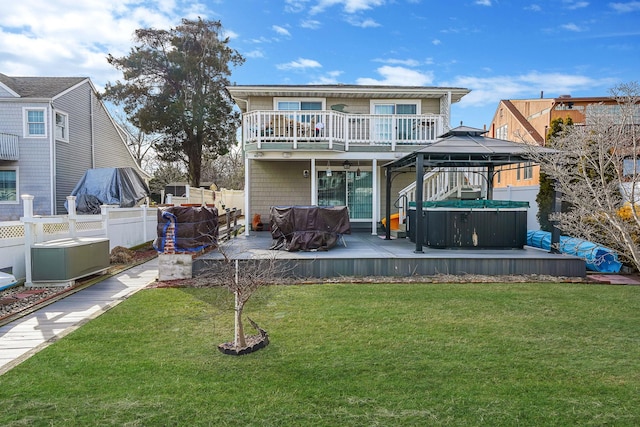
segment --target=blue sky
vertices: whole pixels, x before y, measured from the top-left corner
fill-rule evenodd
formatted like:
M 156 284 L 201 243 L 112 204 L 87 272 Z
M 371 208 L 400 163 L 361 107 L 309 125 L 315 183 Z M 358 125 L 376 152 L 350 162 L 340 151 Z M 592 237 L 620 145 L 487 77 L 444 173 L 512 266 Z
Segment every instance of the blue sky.
M 0 73 L 16 76 L 89 76 L 98 88 L 121 77 L 106 61 L 106 54 L 125 55 L 132 45 L 132 34 L 136 28 L 172 28 L 184 17 L 220 20 L 231 39 L 230 45 L 246 57 L 246 63 L 234 70 L 230 79 L 238 84 L 379 84 L 465 87 L 473 91 L 453 107 L 452 123 L 480 127 L 490 122 L 500 99 L 538 98 L 543 90 L 545 98 L 568 94 L 575 96 L 607 96 L 609 88 L 620 83 L 640 80 L 640 1 L 514 0 L 190 0 L 18 0 L 4 3 L 0 15 Z

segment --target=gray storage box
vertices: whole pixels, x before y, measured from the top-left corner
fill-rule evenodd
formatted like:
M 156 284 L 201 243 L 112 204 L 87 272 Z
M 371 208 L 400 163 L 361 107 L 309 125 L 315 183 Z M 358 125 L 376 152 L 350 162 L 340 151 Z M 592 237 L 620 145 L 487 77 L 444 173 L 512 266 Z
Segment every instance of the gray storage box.
M 80 237 L 60 239 L 34 244 L 31 249 L 32 282 L 69 282 L 82 277 L 101 272 L 109 268 L 110 264 L 109 242 L 108 238 L 99 238 Z

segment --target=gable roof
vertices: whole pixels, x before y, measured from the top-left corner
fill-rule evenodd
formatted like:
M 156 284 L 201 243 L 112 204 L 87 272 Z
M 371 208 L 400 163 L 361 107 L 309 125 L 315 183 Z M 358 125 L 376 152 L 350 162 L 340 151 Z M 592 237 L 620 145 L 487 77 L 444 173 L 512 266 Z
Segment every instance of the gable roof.
M 0 83 L 2 84 L 23 98 L 52 98 L 80 83 L 89 79 L 86 77 L 13 77 L 0 73 Z

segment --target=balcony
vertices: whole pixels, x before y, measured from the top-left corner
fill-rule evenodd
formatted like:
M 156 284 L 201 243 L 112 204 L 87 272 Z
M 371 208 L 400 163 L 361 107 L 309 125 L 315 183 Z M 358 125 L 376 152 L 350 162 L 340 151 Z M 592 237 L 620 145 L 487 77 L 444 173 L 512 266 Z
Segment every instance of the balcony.
M 421 145 L 425 145 L 435 142 L 438 136 L 444 133 L 444 115 L 433 114 L 427 115 L 387 115 L 349 114 L 336 111 L 268 111 L 261 110 L 244 113 L 242 127 L 244 145 L 247 150 L 276 149 L 303 149 L 312 150 L 323 149 L 348 151 L 352 148 L 359 146 L 369 149 L 392 151 L 414 149 Z
M 19 144 L 18 146 L 19 136 L 5 133 L 0 133 L 0 160 L 17 161 L 19 158 Z

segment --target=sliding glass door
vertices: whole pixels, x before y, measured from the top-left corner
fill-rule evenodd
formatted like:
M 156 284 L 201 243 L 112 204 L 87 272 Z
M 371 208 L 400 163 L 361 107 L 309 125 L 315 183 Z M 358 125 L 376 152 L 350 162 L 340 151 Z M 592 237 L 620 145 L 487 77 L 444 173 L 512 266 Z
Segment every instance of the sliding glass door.
M 326 171 L 318 171 L 318 206 L 348 206 L 349 210 L 350 219 L 355 220 L 372 220 L 372 202 L 373 198 L 372 189 L 372 173 L 369 171 L 341 171 L 332 171 L 330 176 Z

